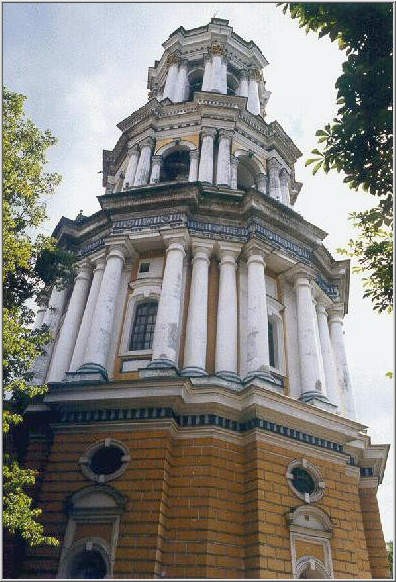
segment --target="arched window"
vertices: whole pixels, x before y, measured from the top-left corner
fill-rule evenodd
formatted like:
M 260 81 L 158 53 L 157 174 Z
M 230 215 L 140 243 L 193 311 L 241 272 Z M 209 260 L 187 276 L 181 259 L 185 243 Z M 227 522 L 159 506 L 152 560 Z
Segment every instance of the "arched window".
M 248 190 L 256 187 L 255 174 L 255 169 L 253 165 L 250 161 L 248 157 L 242 157 L 239 162 L 237 172 L 237 189 Z
M 102 579 L 106 577 L 108 573 L 107 565 L 104 559 L 98 550 L 93 549 L 91 550 L 83 550 L 74 556 L 70 565 L 69 574 L 68 578 L 75 579 Z
M 152 300 L 150 301 L 145 301 L 138 304 L 136 308 L 130 343 L 129 347 L 130 351 L 151 349 L 154 333 L 158 306 L 158 302 Z
M 194 95 L 194 93 L 202 90 L 203 74 L 203 70 L 201 69 L 195 69 L 189 74 L 188 79 L 190 88 L 188 100 L 192 102 Z
M 176 149 L 164 158 L 161 168 L 160 178 L 160 182 L 175 181 L 187 181 L 189 176 L 190 156 L 188 150 L 182 149 Z
M 239 83 L 237 79 L 233 74 L 229 73 L 227 75 L 227 95 L 235 95 L 237 91 Z

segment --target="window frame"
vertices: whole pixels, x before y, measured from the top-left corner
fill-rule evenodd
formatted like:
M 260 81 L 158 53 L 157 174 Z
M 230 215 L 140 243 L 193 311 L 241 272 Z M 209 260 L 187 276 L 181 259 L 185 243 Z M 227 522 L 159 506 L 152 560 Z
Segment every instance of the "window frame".
M 134 313 L 128 347 L 128 351 L 133 352 L 152 352 L 152 344 L 154 337 L 156 320 L 158 311 L 158 303 L 159 303 L 157 299 L 145 299 L 147 300 L 138 301 L 135 306 Z M 137 318 L 140 316 L 139 311 L 143 306 L 152 306 L 156 305 L 155 317 L 151 340 L 151 344 L 149 348 L 144 347 L 146 340 L 147 328 L 149 324 L 148 318 L 153 316 L 153 314 L 147 313 L 143 324 L 144 328 L 143 339 L 143 346 L 133 347 L 133 343 L 139 343 L 134 339 L 135 330 L 137 323 Z

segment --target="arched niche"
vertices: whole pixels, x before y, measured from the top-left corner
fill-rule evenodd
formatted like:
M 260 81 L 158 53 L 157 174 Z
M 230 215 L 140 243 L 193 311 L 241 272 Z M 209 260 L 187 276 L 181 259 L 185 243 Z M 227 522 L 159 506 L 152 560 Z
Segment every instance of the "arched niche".
M 265 170 L 264 165 L 259 161 L 257 157 L 253 152 L 245 150 L 236 150 L 233 155 L 238 159 L 237 178 L 237 188 L 243 190 L 248 190 L 252 188 L 258 189 L 259 183 L 259 175 L 265 175 Z
M 163 146 L 156 152 L 156 156 L 161 156 L 160 182 L 179 181 L 188 181 L 190 166 L 190 151 L 195 150 L 196 149 L 196 145 L 186 140 L 177 140 Z
M 322 562 L 318 559 L 312 556 L 303 556 L 297 561 L 296 566 L 296 579 L 328 579 L 332 577 Z
M 189 85 L 189 90 L 188 101 L 192 101 L 194 97 L 194 93 L 202 90 L 202 86 L 204 71 L 203 67 L 196 67 L 189 72 L 187 77 Z

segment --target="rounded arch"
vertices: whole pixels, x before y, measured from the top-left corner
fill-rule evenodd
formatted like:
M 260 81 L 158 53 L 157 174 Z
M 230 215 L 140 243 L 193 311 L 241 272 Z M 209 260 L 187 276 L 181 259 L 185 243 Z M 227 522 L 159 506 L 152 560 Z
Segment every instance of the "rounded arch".
M 72 544 L 63 557 L 59 569 L 58 577 L 66 579 L 101 579 L 110 577 L 111 573 L 111 569 L 110 548 L 106 541 L 98 537 L 87 537 L 79 540 Z
M 332 532 L 333 527 L 330 516 L 323 510 L 317 507 L 310 505 L 301 505 L 290 512 L 288 519 L 290 526 L 295 526 L 299 528 L 304 528 L 307 530 L 314 530 L 317 532 L 325 532 L 329 534 Z
M 195 92 L 202 90 L 202 87 L 204 71 L 203 67 L 196 67 L 189 71 L 187 77 L 189 85 L 189 90 L 188 101 L 192 101 Z
M 177 181 L 188 181 L 190 166 L 190 151 L 196 149 L 196 146 L 187 140 L 175 140 L 159 149 L 156 155 L 160 155 L 162 159 L 160 174 L 160 182 Z
M 265 173 L 264 165 L 259 161 L 257 157 L 253 152 L 240 149 L 235 151 L 234 156 L 239 160 L 237 171 L 237 185 L 238 189 L 247 190 L 252 188 L 256 189 L 258 186 L 258 175 Z
M 327 570 L 324 564 L 318 559 L 313 556 L 302 556 L 296 563 L 296 577 L 299 579 L 328 579 L 332 577 L 330 573 Z
M 231 72 L 227 72 L 227 95 L 236 95 L 239 85 L 239 81 L 237 77 Z

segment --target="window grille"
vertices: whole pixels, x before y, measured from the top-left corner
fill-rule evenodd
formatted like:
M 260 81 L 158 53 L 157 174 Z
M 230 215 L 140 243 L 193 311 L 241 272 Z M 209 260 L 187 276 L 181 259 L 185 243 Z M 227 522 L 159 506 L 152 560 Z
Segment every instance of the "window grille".
M 158 304 L 155 300 L 138 304 L 135 315 L 130 344 L 129 348 L 131 351 L 151 349 L 154 333 Z

